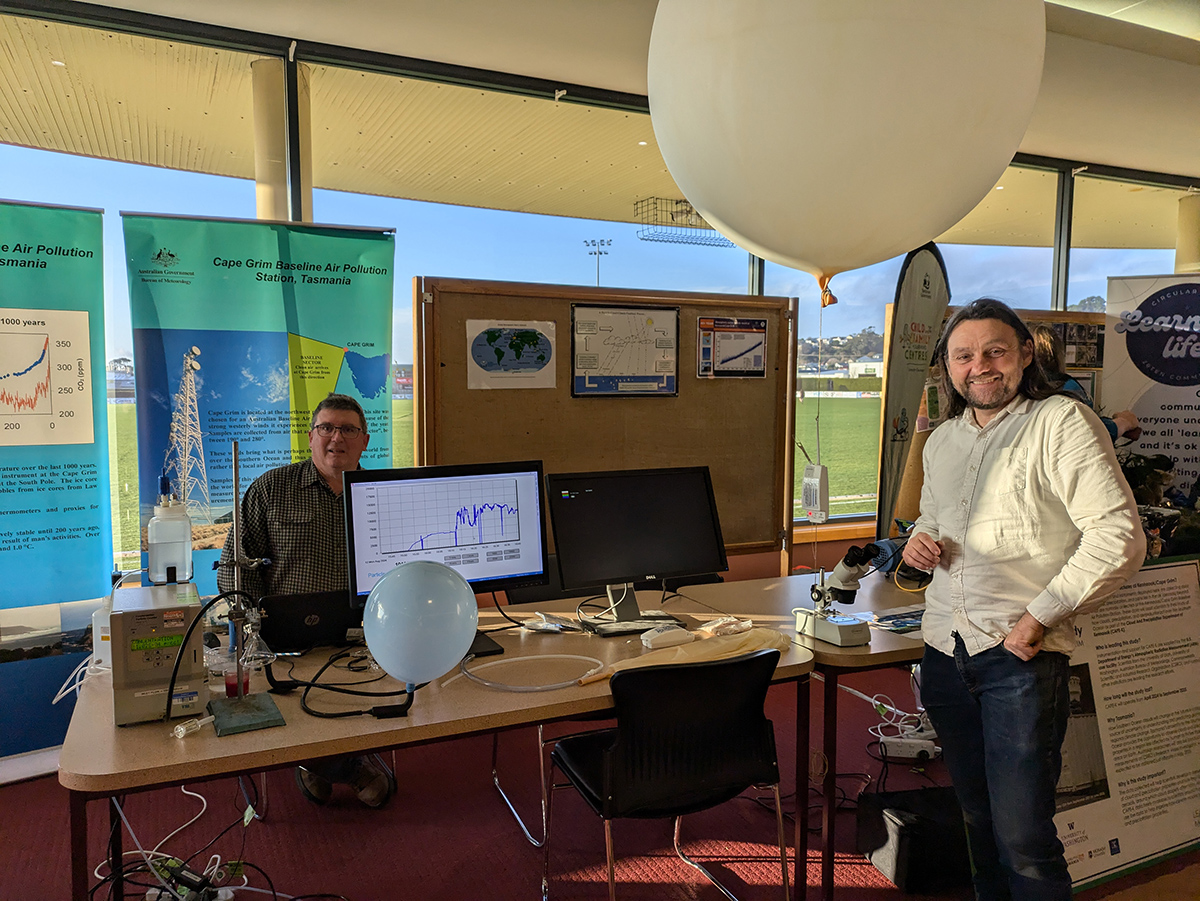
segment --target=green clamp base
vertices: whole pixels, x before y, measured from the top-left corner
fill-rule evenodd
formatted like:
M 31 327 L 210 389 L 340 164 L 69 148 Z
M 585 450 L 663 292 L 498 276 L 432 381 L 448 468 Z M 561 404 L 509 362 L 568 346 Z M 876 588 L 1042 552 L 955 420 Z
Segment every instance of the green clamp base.
M 214 727 L 218 737 L 266 728 L 285 725 L 285 721 L 271 696 L 262 692 L 240 698 L 220 698 L 210 700 L 206 708 L 214 718 Z

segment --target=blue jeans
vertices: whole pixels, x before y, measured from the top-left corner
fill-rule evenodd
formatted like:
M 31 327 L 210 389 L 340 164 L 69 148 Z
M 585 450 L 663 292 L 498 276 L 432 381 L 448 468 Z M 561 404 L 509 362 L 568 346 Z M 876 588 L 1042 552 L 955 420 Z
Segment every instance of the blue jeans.
M 1061 771 L 1061 750 L 1069 713 L 1069 658 L 1062 653 L 1042 652 L 1026 663 L 1004 648 L 1002 644 L 971 657 L 959 636 L 955 634 L 954 656 L 948 656 L 926 645 L 921 672 L 921 698 L 937 734 L 965 821 L 977 901 L 1068 901 L 1072 895 L 1070 878 L 1054 822 L 1056 785 Z

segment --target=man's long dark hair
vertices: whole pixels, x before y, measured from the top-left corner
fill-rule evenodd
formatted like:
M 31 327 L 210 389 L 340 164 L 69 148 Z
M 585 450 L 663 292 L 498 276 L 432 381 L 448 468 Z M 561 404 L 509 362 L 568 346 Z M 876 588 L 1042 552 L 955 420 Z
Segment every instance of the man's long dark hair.
M 958 309 L 947 322 L 934 352 L 934 361 L 941 368 L 943 389 L 949 400 L 947 414 L 948 418 L 958 417 L 968 406 L 967 401 L 955 388 L 950 377 L 948 363 L 948 340 L 955 330 L 962 322 L 993 319 L 1008 325 L 1015 331 L 1019 344 L 1023 346 L 1028 342 L 1032 351 L 1033 337 L 1028 327 L 1012 309 L 999 300 L 984 297 L 973 301 Z M 1035 353 L 1024 371 L 1018 389 L 1019 394 L 1030 399 L 1041 400 L 1058 393 L 1060 386 L 1039 362 Z

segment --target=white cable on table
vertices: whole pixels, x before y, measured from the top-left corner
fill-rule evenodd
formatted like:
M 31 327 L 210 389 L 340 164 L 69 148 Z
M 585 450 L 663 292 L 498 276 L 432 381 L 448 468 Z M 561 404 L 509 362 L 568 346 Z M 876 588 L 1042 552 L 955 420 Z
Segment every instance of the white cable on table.
M 466 676 L 469 680 L 496 690 L 527 693 L 556 690 L 575 686 L 582 679 L 595 674 L 604 666 L 603 662 L 595 658 L 582 655 L 564 654 L 550 654 L 524 657 L 517 657 L 491 661 L 476 667 L 474 671 L 467 669 L 467 663 L 475 658 L 469 655 L 460 662 L 460 673 L 442 683 L 443 688 L 462 676 Z M 477 675 L 478 671 L 489 667 L 527 659 L 546 660 L 557 659 L 582 661 L 593 664 L 593 668 L 580 676 L 567 681 L 546 685 L 521 686 L 495 682 L 483 678 Z

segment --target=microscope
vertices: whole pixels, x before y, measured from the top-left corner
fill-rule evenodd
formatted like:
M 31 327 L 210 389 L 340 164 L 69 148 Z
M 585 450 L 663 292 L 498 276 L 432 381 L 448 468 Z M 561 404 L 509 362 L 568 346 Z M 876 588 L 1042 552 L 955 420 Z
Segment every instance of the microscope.
M 799 607 L 794 609 L 797 632 L 842 647 L 865 645 L 870 642 L 870 628 L 867 622 L 856 616 L 833 613 L 833 602 L 853 604 L 862 577 L 867 574 L 874 560 L 888 551 L 881 543 L 868 544 L 864 547 L 852 546 L 827 579 L 825 570 L 821 568 L 818 580 L 811 588 L 814 609 Z

